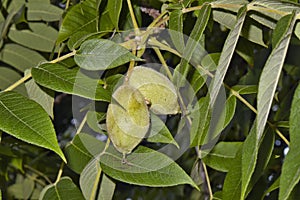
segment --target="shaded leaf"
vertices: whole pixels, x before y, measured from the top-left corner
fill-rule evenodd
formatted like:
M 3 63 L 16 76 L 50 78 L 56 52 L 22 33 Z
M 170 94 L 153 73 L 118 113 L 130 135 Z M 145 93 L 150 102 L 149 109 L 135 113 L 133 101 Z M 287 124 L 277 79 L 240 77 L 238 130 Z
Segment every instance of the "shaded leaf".
M 299 115 L 300 109 L 300 87 L 298 84 L 298 86 L 294 94 L 294 95 L 291 108 L 290 119 L 290 142 L 289 151 L 284 161 L 281 174 L 280 183 L 279 198 L 280 200 L 287 199 L 298 182 L 299 182 L 300 178 L 300 157 L 299 144 L 300 140 L 299 133 L 299 125 L 300 119 Z
M 219 171 L 226 172 L 230 170 L 233 165 L 237 152 L 242 144 L 242 142 L 219 142 L 212 150 L 208 155 L 202 158 L 205 164 L 212 168 L 217 170 Z
M 34 67 L 40 62 L 45 60 L 46 59 L 39 54 L 39 53 L 16 44 L 6 44 L 3 48 L 0 53 L 0 60 L 23 72 L 27 69 L 33 67 Z
M 60 43 L 67 39 L 71 36 L 77 33 L 82 31 L 90 33 L 97 32 L 97 26 L 98 28 L 97 20 L 99 16 L 98 11 L 97 5 L 97 1 L 95 0 L 85 0 L 87 1 L 82 1 L 82 2 L 73 6 L 67 13 L 63 20 L 62 24 L 60 28 L 59 34 L 57 39 L 57 43 Z
M 246 20 L 246 17 L 245 20 L 244 27 L 241 31 L 240 35 L 244 37 L 248 40 L 255 43 L 263 46 L 266 47 L 263 40 L 263 34 L 262 27 L 259 26 L 259 24 L 255 24 L 249 19 Z M 234 28 L 236 20 L 236 15 L 232 13 L 227 11 L 214 9 L 213 12 L 213 19 L 217 22 L 223 25 L 227 28 L 232 30 Z
M 76 63 L 82 68 L 89 70 L 104 70 L 114 68 L 126 63 L 132 60 L 140 61 L 141 59 L 135 56 L 129 51 L 125 48 L 109 40 L 99 39 L 92 39 L 84 42 L 76 53 L 74 57 Z
M 18 182 L 8 187 L 7 190 L 8 194 L 10 194 L 13 198 L 18 199 L 29 199 L 33 191 L 34 187 L 34 181 L 28 178 L 24 178 L 21 182 Z M 0 196 L 1 198 L 1 194 Z
M 172 186 L 182 184 L 189 184 L 197 188 L 197 187 L 190 177 L 186 174 L 184 170 L 171 159 L 163 154 L 151 149 L 145 147 L 139 146 L 139 148 L 132 153 L 133 154 L 128 155 L 126 163 L 122 163 L 122 155 L 115 150 L 110 148 L 109 152 L 106 152 L 100 157 L 101 167 L 104 172 L 108 175 L 117 180 L 132 184 L 155 187 Z
M 25 83 L 25 84 L 29 98 L 40 104 L 43 108 L 53 120 L 54 117 L 53 111 L 54 103 L 54 91 L 45 88 L 41 88 L 33 81 L 35 80 L 31 80 Z
M 242 153 L 243 145 L 241 145 L 237 152 L 236 156 L 232 164 L 232 166 L 229 170 L 226 176 L 224 183 L 222 192 L 222 196 L 223 200 L 227 200 L 240 199 L 241 191 L 241 185 L 242 179 L 241 181 L 242 172 L 241 174 L 242 168 Z
M 15 42 L 32 49 L 40 51 L 48 52 L 52 52 L 55 46 L 55 43 L 58 33 L 54 28 L 43 23 L 29 23 L 29 26 L 30 30 L 17 30 L 16 27 L 12 27 L 9 32 L 8 37 Z
M 10 91 L 0 93 L 0 129 L 17 138 L 26 142 L 42 147 L 46 148 L 55 152 L 61 157 L 63 161 L 67 161 L 66 160 L 59 146 L 56 138 L 56 134 L 52 123 L 48 115 L 39 104 L 31 100 L 30 100 L 15 92 Z
M 59 21 L 61 19 L 63 12 L 64 11 L 60 8 L 49 3 L 45 3 L 44 1 L 29 1 L 26 5 L 27 9 L 28 7 L 27 14 L 27 19 L 30 21 L 39 21 L 41 20 L 49 22 L 55 21 Z
M 3 90 L 5 89 L 17 81 L 21 78 L 21 75 L 14 70 L 11 69 L 6 67 L 0 67 L 0 89 Z M 20 85 L 20 86 L 14 89 L 15 90 L 23 94 L 26 94 L 26 87 L 25 89 L 24 85 Z
M 185 47 L 183 33 L 183 14 L 181 10 L 175 10 L 170 13 L 169 26 L 170 31 L 169 29 L 170 36 L 174 45 L 178 52 L 179 51 L 182 55 L 182 51 Z
M 57 63 L 53 64 L 49 63 L 45 63 L 36 68 L 33 68 L 31 71 L 33 79 L 39 84 L 47 88 L 57 91 L 76 95 L 90 99 L 109 102 L 111 97 L 109 91 L 105 89 L 100 85 L 98 84 L 98 80 L 88 76 L 81 72 L 78 68 L 68 69 L 61 65 Z
M 202 37 L 209 20 L 211 12 L 211 6 L 208 4 L 204 4 L 199 13 L 199 17 L 197 19 L 193 29 L 190 35 L 184 50 L 182 50 L 183 54 L 180 62 L 178 66 L 176 69 L 178 73 L 175 73 L 175 76 L 179 74 L 179 77 L 175 77 L 176 84 L 177 86 L 181 86 L 183 82 L 182 82 L 187 76 L 190 69 L 190 67 L 189 62 L 193 62 L 191 60 L 194 53 L 197 53 L 197 59 L 200 59 L 205 56 L 206 52 L 204 51 L 200 51 L 198 50 L 203 49 L 199 43 L 199 42 Z
M 69 167 L 75 172 L 79 174 L 81 173 L 85 166 L 103 150 L 105 145 L 104 143 L 100 141 L 95 139 L 96 138 L 92 136 L 87 134 L 82 133 L 78 133 L 73 139 L 64 149 L 65 153 L 68 163 L 68 167 Z
M 147 139 L 148 142 L 152 142 L 165 143 L 170 144 L 168 143 L 174 144 L 178 149 L 179 147 L 176 141 L 173 137 L 169 130 L 166 126 L 164 122 L 157 116 L 153 113 L 150 113 L 151 120 L 150 129 L 150 133 Z
M 98 133 L 104 133 L 102 129 L 100 128 L 99 123 L 101 121 L 105 120 L 106 118 L 106 113 L 104 113 L 93 111 L 88 111 L 87 114 L 87 123 L 90 128 L 94 131 Z
M 79 181 L 81 190 L 82 190 L 83 196 L 87 199 L 91 200 L 95 199 L 97 191 L 101 173 L 101 170 L 99 161 L 96 157 L 96 159 L 91 160 L 85 167 L 82 172 L 81 172 Z
M 279 41 L 272 51 L 264 67 L 260 77 L 258 89 L 257 102 L 257 128 L 256 132 L 258 138 L 261 138 L 268 116 L 277 85 L 280 75 L 281 71 L 286 55 L 289 44 L 290 39 L 293 29 L 295 22 L 295 14 L 287 15 L 282 19 L 286 22 L 286 19 L 289 19 L 288 23 L 279 23 L 274 32 L 280 40 Z
M 53 184 L 46 186 L 42 191 L 40 195 L 40 200 L 70 200 L 68 199 L 77 200 L 84 200 L 84 198 L 82 195 L 82 194 L 75 184 L 73 182 L 71 178 L 67 177 L 62 177 L 59 181 Z
M 216 100 L 219 93 L 226 73 L 230 63 L 232 57 L 235 50 L 236 45 L 238 41 L 239 37 L 246 15 L 246 7 L 242 7 L 239 12 L 239 14 L 236 23 L 234 27 L 230 32 L 227 38 L 223 47 L 218 66 L 214 77 L 210 86 L 210 93 L 211 101 L 210 105 L 214 106 Z
M 109 11 L 109 16 L 114 26 L 118 31 L 119 28 L 118 27 L 119 19 L 122 7 L 123 0 L 115 0 L 113 1 L 108 1 L 107 5 L 108 13 Z
M 236 85 L 231 88 L 240 94 L 256 94 L 258 89 L 259 88 L 255 85 Z
M 109 200 L 113 199 L 113 195 L 115 190 L 116 184 L 111 180 L 104 174 L 103 175 L 102 179 L 99 193 L 98 198 L 98 200 Z

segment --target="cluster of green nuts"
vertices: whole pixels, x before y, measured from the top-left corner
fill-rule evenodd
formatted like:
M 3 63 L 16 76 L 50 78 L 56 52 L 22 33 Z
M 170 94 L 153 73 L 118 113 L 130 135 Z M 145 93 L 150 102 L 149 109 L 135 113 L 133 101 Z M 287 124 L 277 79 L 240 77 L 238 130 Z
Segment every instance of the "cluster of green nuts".
M 129 154 L 141 141 L 147 133 L 150 126 L 150 117 L 149 110 L 156 114 L 161 115 L 176 114 L 180 109 L 178 102 L 178 98 L 176 89 L 172 82 L 164 75 L 150 68 L 138 66 L 133 68 L 131 72 L 127 76 L 128 79 L 120 86 L 115 90 L 112 96 L 112 101 L 108 107 L 106 120 L 107 130 L 109 137 L 116 149 L 124 155 Z

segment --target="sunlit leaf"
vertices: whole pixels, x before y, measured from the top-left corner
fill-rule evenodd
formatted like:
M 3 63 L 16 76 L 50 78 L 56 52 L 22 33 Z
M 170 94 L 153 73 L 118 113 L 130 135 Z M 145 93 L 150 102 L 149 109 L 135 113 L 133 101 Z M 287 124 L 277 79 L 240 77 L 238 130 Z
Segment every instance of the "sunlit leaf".
M 131 154 L 130 153 L 126 159 L 126 163 L 122 162 L 123 156 L 115 150 L 110 148 L 110 150 L 106 152 L 100 157 L 101 167 L 104 172 L 105 173 L 113 178 L 127 183 L 146 186 L 157 187 L 168 186 L 172 186 L 182 184 L 189 184 L 196 187 L 195 183 L 192 180 L 180 166 L 176 164 L 173 160 L 163 154 L 151 149 L 141 146 Z
M 241 32 L 242 28 L 246 15 L 246 7 L 242 7 L 239 13 L 236 23 L 234 27 L 230 32 L 226 40 L 220 57 L 218 66 L 210 88 L 211 105 L 213 106 L 214 105 L 221 88 L 224 78 L 230 63 L 232 57 Z
M 99 13 L 96 0 L 85 0 L 87 1 L 83 1 L 80 3 L 75 5 L 69 10 L 64 18 L 61 26 L 59 31 L 59 35 L 57 41 L 59 43 L 60 43 L 67 39 L 78 32 L 84 31 L 90 33 L 97 32 L 97 26 L 98 28 L 97 20 L 99 16 Z
M 110 101 L 110 93 L 100 85 L 98 84 L 98 80 L 88 76 L 81 72 L 78 68 L 70 69 L 65 68 L 64 66 L 57 63 L 55 64 L 47 63 L 43 64 L 36 68 L 33 68 L 31 71 L 33 79 L 39 84 L 45 87 L 53 90 L 76 95 L 84 97 L 90 99 L 102 101 Z
M 56 138 L 56 134 L 52 123 L 48 115 L 39 104 L 31 100 L 30 100 L 15 92 L 10 91 L 8 92 L 0 92 L 0 129 L 17 138 L 26 142 L 42 147 L 49 149 L 53 151 L 59 155 L 65 162 L 66 160 L 59 146 Z
M 134 60 L 138 61 L 142 59 L 135 56 L 129 51 L 125 48 L 109 40 L 99 39 L 92 39 L 84 42 L 76 53 L 74 58 L 76 63 L 82 68 L 89 70 L 104 70 L 113 68 L 129 62 L 129 61 Z
M 293 29 L 295 22 L 295 14 L 290 14 L 283 17 L 281 22 L 279 22 L 274 31 L 274 35 L 276 36 L 278 42 L 274 42 L 276 45 L 272 51 L 263 69 L 259 82 L 257 100 L 257 128 L 256 132 L 258 138 L 261 138 L 270 110 L 272 102 L 275 92 L 280 75 L 283 64 L 285 59 L 289 44 L 290 39 Z

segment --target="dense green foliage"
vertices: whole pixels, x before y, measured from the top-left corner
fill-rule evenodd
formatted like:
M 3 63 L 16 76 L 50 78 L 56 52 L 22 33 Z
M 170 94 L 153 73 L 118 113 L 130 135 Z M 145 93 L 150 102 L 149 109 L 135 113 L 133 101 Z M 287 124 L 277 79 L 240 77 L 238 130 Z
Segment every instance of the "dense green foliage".
M 238 0 L 205 1 L 201 0 L 82 0 L 2 0 L 0 9 L 0 199 L 127 199 L 251 199 L 297 199 L 300 192 L 299 182 L 300 178 L 299 116 L 300 108 L 300 64 L 297 58 L 300 54 L 300 5 L 298 1 L 258 0 L 254 1 Z M 71 117 L 73 123 L 64 128 L 59 126 Z M 68 101 L 62 111 L 62 101 Z M 73 104 L 69 103 L 72 94 Z

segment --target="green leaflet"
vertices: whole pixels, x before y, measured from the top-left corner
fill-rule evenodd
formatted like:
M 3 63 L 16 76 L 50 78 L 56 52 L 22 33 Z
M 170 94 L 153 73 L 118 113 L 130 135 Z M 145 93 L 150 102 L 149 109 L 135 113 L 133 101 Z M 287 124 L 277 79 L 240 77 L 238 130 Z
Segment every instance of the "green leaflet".
M 90 99 L 109 102 L 111 97 L 110 96 L 110 92 L 99 85 L 98 80 L 90 77 L 81 72 L 78 68 L 70 69 L 65 68 L 63 65 L 56 63 L 54 64 L 48 63 L 43 64 L 36 68 L 33 68 L 31 71 L 33 79 L 39 84 L 45 87 L 53 90 L 76 95 Z
M 114 26 L 117 30 L 119 29 L 118 26 L 120 14 L 121 13 L 123 0 L 115 0 L 113 1 L 108 1 L 107 5 L 108 13 L 109 11 L 109 16 Z
M 97 192 L 99 182 L 101 173 L 101 170 L 99 161 L 96 157 L 95 159 L 91 160 L 85 167 L 82 172 L 81 172 L 79 181 L 81 190 L 82 190 L 83 196 L 87 199 L 91 200 L 95 199 Z
M 230 170 L 230 169 L 233 165 L 234 159 L 240 147 L 243 143 L 239 142 L 219 142 L 212 150 L 208 155 L 203 158 L 204 163 L 212 168 L 217 170 L 219 171 L 226 172 Z
M 68 163 L 68 167 L 69 167 L 75 172 L 79 174 L 80 174 L 87 164 L 101 152 L 104 148 L 105 144 L 101 141 L 97 140 L 93 136 L 83 133 L 78 133 L 73 139 L 64 149 L 65 153 Z
M 163 154 L 151 149 L 141 146 L 139 146 L 133 153 L 128 155 L 126 163 L 122 163 L 122 154 L 118 153 L 115 149 L 111 148 L 100 157 L 101 167 L 104 173 L 117 180 L 132 184 L 155 187 L 159 187 L 172 186 L 182 184 L 189 184 L 194 187 L 197 188 L 197 187 L 190 177 L 188 176 L 184 170 L 171 159 Z
M 3 48 L 0 53 L 0 60 L 23 72 L 27 69 L 35 66 L 42 61 L 45 61 L 45 58 L 35 51 L 26 48 L 16 44 L 6 44 Z
M 258 139 L 260 139 L 264 130 L 265 124 L 266 124 L 270 109 L 277 85 L 281 71 L 286 55 L 289 44 L 290 39 L 293 29 L 295 22 L 295 13 L 287 15 L 282 18 L 283 21 L 278 23 L 274 31 L 274 35 L 276 35 L 278 42 L 274 42 L 275 45 L 264 67 L 260 77 L 258 89 L 257 102 L 257 128 L 256 132 Z
M 141 61 L 141 59 L 135 56 L 129 51 L 125 48 L 116 43 L 109 40 L 99 39 L 92 39 L 84 42 L 76 53 L 74 57 L 75 61 L 81 68 L 89 70 L 104 70 L 114 68 L 126 63 L 132 60 Z
M 10 91 L 8 92 L 0 92 L 0 129 L 17 138 L 26 142 L 42 147 L 46 148 L 53 151 L 60 156 L 62 160 L 66 162 L 66 160 L 59 146 L 56 138 L 56 134 L 51 121 L 47 114 L 39 104 L 31 100 L 30 100 L 15 92 Z
M 287 199 L 291 193 L 293 189 L 299 181 L 300 179 L 300 174 L 299 170 L 300 166 L 300 157 L 299 144 L 300 140 L 299 133 L 299 125 L 300 119 L 299 115 L 300 109 L 300 86 L 298 85 L 293 98 L 290 116 L 290 142 L 289 151 L 285 159 L 284 160 L 280 182 L 279 199 L 282 200 Z
M 79 32 L 84 31 L 90 33 L 97 32 L 98 28 L 97 30 L 98 25 L 97 21 L 99 17 L 99 13 L 96 0 L 86 0 L 72 7 L 67 13 L 63 20 L 62 24 L 60 28 L 59 33 L 57 40 L 57 43 L 60 43 L 67 39 L 71 36 Z
M 116 184 L 109 178 L 104 174 L 103 175 L 100 187 L 100 189 L 98 197 L 98 200 L 110 200 L 114 197 L 113 196 L 115 190 Z
M 73 182 L 71 178 L 67 177 L 62 177 L 59 181 L 53 184 L 46 186 L 42 191 L 40 195 L 40 200 L 55 200 L 59 199 L 64 200 L 70 199 L 75 200 L 84 200 L 84 198 L 82 195 L 82 194 L 75 184 Z
M 43 23 L 29 23 L 29 26 L 30 30 L 17 30 L 16 27 L 12 27 L 9 32 L 8 37 L 15 42 L 32 49 L 45 52 L 52 52 L 55 46 L 55 44 L 58 33 L 54 28 Z

